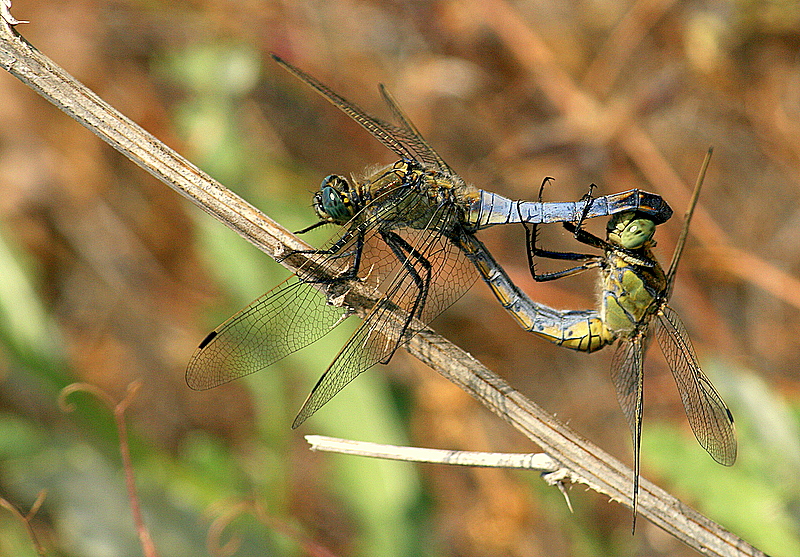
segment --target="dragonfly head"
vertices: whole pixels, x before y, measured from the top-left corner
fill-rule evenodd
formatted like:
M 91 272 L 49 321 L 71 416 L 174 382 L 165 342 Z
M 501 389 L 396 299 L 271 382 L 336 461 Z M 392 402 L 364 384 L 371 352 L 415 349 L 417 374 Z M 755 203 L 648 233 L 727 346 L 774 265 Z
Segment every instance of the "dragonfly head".
M 319 190 L 315 195 L 313 205 L 317 214 L 322 220 L 338 224 L 344 224 L 350 220 L 354 214 L 352 201 L 349 194 L 350 186 L 346 178 L 338 175 L 330 175 L 323 179 Z
M 609 221 L 607 227 L 607 238 L 609 242 L 623 247 L 627 249 L 637 249 L 642 247 L 651 240 L 654 234 L 656 226 L 655 222 L 642 213 L 638 212 L 624 212 L 613 215 Z

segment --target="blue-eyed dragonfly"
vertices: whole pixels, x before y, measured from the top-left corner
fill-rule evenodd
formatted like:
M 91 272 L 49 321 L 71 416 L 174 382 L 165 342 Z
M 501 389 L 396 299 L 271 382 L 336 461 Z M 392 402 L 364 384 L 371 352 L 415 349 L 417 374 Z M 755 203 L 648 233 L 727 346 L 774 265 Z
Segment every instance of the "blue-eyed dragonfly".
M 392 125 L 371 116 L 306 73 L 273 55 L 278 63 L 329 100 L 400 157 L 399 161 L 372 172 L 361 180 L 332 175 L 325 178 L 314 198 L 314 208 L 320 220 L 300 233 L 328 223 L 342 226 L 341 231 L 324 248 L 303 253 L 317 257 L 315 265 L 301 266 L 294 275 L 253 302 L 209 334 L 193 355 L 186 373 L 187 385 L 196 390 L 208 389 L 262 369 L 322 337 L 353 311 L 340 301 L 353 283 L 371 290 L 375 301 L 360 325 L 316 384 L 292 425 L 298 426 L 358 375 L 376 363 L 387 363 L 402 344 L 459 298 L 477 278 L 463 249 L 476 230 L 499 224 L 573 222 L 637 209 L 659 223 L 669 219 L 673 211 L 660 196 L 637 190 L 574 202 L 519 202 L 467 185 L 433 150 L 383 87 L 379 90 L 398 124 Z M 319 279 L 319 268 L 330 278 Z
M 592 255 L 546 251 L 536 247 L 536 226 L 525 226 L 531 275 L 538 281 L 557 279 L 592 268 L 599 268 L 601 272 L 600 301 L 598 310 L 558 310 L 533 302 L 517 288 L 482 246 L 468 237 L 464 248 L 498 299 L 524 329 L 549 341 L 574 350 L 592 352 L 618 341 L 612 360 L 612 376 L 619 402 L 632 433 L 635 465 L 633 505 L 635 514 L 638 491 L 639 462 L 643 401 L 643 362 L 649 331 L 653 331 L 675 379 L 688 420 L 699 443 L 718 463 L 729 466 L 735 462 L 737 450 L 733 417 L 723 400 L 701 369 L 685 327 L 674 310 L 668 305 L 678 264 L 708 162 L 708 156 L 705 161 L 687 212 L 683 229 L 667 272 L 663 270 L 651 251 L 656 224 L 647 214 L 635 211 L 616 213 L 609 219 L 605 241 L 580 228 L 579 223 L 564 222 L 563 226 L 573 233 L 578 241 L 603 251 L 602 255 Z M 534 256 L 584 262 L 576 267 L 548 274 L 536 274 Z

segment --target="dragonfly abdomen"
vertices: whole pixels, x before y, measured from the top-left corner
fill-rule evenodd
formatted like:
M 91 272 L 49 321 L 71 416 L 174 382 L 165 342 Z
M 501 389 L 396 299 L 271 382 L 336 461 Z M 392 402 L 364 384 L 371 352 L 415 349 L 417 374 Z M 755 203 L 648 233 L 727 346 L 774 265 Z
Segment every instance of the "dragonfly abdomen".
M 599 313 L 593 310 L 557 310 L 531 301 L 525 294 L 520 291 L 479 240 L 469 234 L 464 234 L 460 240 L 460 246 L 475 266 L 502 306 L 507 310 L 523 329 L 539 337 L 564 347 L 580 351 L 593 352 L 614 341 L 616 337 L 606 328 Z
M 493 192 L 479 190 L 480 195 L 471 204 L 465 220 L 473 231 L 497 225 L 525 222 L 535 224 L 542 224 L 562 222 L 579 222 L 588 218 L 607 216 L 633 211 L 643 214 L 657 225 L 671 218 L 672 210 L 660 196 L 639 190 L 635 189 L 624 192 L 595 198 L 586 198 L 573 202 L 515 201 Z
M 480 195 L 470 206 L 465 219 L 467 225 L 473 230 L 477 230 L 497 225 L 526 222 L 539 224 L 557 222 L 574 222 L 580 220 L 586 201 L 572 202 L 537 202 L 515 201 L 496 193 L 483 190 L 480 190 Z

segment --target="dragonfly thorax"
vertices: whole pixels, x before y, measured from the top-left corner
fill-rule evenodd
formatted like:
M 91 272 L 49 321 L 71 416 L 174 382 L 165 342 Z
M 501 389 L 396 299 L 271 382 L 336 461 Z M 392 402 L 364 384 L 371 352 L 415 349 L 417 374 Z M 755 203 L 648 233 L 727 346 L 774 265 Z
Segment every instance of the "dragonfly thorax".
M 666 280 L 665 273 L 652 254 L 651 247 L 655 245 L 653 238 L 656 226 L 653 220 L 643 213 L 632 211 L 615 214 L 609 221 L 607 228 L 607 247 L 602 276 L 602 291 L 600 308 L 601 318 L 605 328 L 615 337 L 628 338 L 634 334 L 650 319 L 659 306 L 662 295 L 666 288 Z
M 319 190 L 315 195 L 313 205 L 317 214 L 322 220 L 338 224 L 345 224 L 352 218 L 355 212 L 352 198 L 350 193 L 351 189 L 350 185 L 345 177 L 338 175 L 328 175 L 322 182 Z

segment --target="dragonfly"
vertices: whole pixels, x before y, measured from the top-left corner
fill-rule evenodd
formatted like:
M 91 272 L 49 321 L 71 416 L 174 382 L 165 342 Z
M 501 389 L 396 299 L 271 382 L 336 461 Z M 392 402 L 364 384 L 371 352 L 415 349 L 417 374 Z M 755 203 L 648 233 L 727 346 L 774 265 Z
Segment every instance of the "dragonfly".
M 608 221 L 605 240 L 580 229 L 580 223 L 564 222 L 563 226 L 572 233 L 578 241 L 603 251 L 602 255 L 594 255 L 545 251 L 536 246 L 536 224 L 525 225 L 529 267 L 536 281 L 554 280 L 593 268 L 601 270 L 599 308 L 594 310 L 559 310 L 531 301 L 508 277 L 487 251 L 469 237 L 464 248 L 497 298 L 525 330 L 558 345 L 578 351 L 593 352 L 616 342 L 617 346 L 612 359 L 611 374 L 619 402 L 630 428 L 633 442 L 634 460 L 633 506 L 635 523 L 638 494 L 643 402 L 643 368 L 644 354 L 652 331 L 674 376 L 689 423 L 699 444 L 720 464 L 730 466 L 736 461 L 737 449 L 733 416 L 720 395 L 702 370 L 685 327 L 677 314 L 668 304 L 672 292 L 678 264 L 688 233 L 688 229 L 711 153 L 710 149 L 701 170 L 669 268 L 665 272 L 652 253 L 657 222 L 638 210 L 616 213 Z M 536 256 L 583 262 L 576 267 L 552 273 L 537 274 L 533 263 Z
M 382 85 L 379 90 L 398 125 L 391 124 L 371 116 L 301 70 L 274 55 L 275 61 L 343 111 L 399 157 L 398 161 L 355 179 L 333 174 L 324 179 L 312 202 L 319 220 L 299 233 L 332 223 L 341 229 L 322 249 L 288 252 L 283 259 L 299 253 L 311 258 L 311 263 L 301 264 L 294 275 L 260 297 L 211 332 L 198 346 L 186 370 L 186 382 L 192 390 L 206 390 L 265 368 L 320 338 L 356 311 L 345 300 L 355 286 L 368 291 L 371 306 L 358 327 L 313 388 L 291 426 L 298 427 L 358 375 L 376 363 L 388 363 L 398 348 L 459 298 L 476 281 L 468 250 L 486 248 L 472 246 L 466 239 L 480 229 L 502 224 L 570 222 L 638 210 L 659 223 L 671 218 L 672 210 L 660 196 L 637 190 L 571 202 L 516 201 L 469 185 L 433 150 Z

